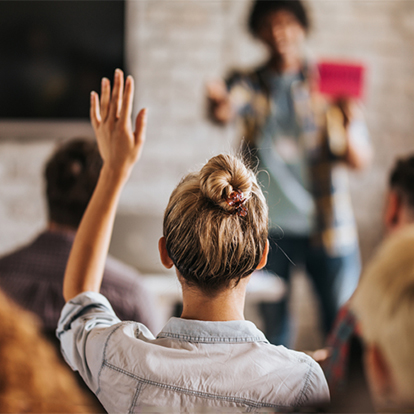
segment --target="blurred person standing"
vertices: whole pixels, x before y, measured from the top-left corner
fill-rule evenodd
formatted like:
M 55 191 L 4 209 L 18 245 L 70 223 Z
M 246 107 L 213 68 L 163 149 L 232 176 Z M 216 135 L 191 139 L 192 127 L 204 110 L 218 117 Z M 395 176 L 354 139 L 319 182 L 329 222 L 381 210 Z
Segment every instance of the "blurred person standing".
M 45 170 L 46 193 L 49 221 L 47 229 L 29 244 L 0 259 L 0 287 L 21 306 L 36 314 L 43 323 L 45 334 L 58 345 L 55 333 L 61 310 L 65 303 L 62 293 L 65 267 L 77 229 L 99 178 L 102 162 L 96 142 L 81 138 L 68 141 L 59 147 L 47 163 Z M 105 266 L 102 290 L 112 302 L 115 311 L 120 318 L 126 320 L 136 320 L 146 324 L 151 329 L 157 328 L 156 313 L 150 295 L 143 284 L 141 276 L 136 270 L 109 256 Z
M 243 151 L 260 170 L 259 177 L 268 201 L 270 225 L 269 235 L 271 246 L 267 268 L 290 283 L 292 264 L 302 264 L 311 278 L 320 303 L 322 314 L 322 327 L 325 334 L 330 330 L 338 309 L 353 293 L 359 278 L 360 264 L 357 234 L 348 187 L 346 166 L 357 169 L 367 166 L 372 156 L 367 129 L 358 106 L 350 100 L 342 100 L 331 104 L 315 91 L 317 76 L 316 69 L 304 55 L 304 43 L 310 24 L 306 10 L 300 0 L 274 1 L 256 0 L 253 5 L 249 20 L 249 27 L 252 34 L 267 46 L 270 57 L 266 64 L 249 73 L 235 73 L 224 82 L 220 81 L 209 82 L 207 88 L 211 117 L 219 123 L 225 124 L 235 119 L 241 120 L 243 127 Z M 288 345 L 291 339 L 287 300 L 277 303 L 261 304 L 266 334 L 272 343 Z

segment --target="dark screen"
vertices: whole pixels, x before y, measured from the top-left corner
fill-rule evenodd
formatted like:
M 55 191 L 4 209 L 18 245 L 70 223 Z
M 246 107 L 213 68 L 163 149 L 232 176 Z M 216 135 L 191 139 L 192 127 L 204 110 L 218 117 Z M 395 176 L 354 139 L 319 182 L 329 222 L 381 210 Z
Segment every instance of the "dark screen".
M 124 66 L 124 1 L 101 1 L 97 0 L 85 1 L 0 1 L 0 119 L 20 119 L 87 118 L 89 114 L 89 94 L 91 90 L 100 91 L 100 79 L 104 76 L 111 78 L 115 68 Z

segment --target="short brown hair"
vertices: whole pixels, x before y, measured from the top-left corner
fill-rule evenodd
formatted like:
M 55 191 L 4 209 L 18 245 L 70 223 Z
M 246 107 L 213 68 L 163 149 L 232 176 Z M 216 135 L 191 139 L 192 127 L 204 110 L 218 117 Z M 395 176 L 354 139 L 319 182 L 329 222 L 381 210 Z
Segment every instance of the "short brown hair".
M 308 14 L 303 4 L 300 0 L 256 0 L 252 7 L 248 22 L 249 30 L 253 36 L 257 36 L 263 17 L 271 13 L 277 12 L 281 10 L 287 11 L 293 14 L 305 31 L 308 32 L 310 28 L 310 24 Z
M 91 139 L 81 138 L 77 138 L 69 141 L 60 146 L 48 161 L 45 168 L 46 188 L 46 193 L 49 216 L 49 220 L 59 224 L 69 226 L 74 228 L 78 227 L 95 188 L 97 183 L 102 165 L 102 162 L 96 142 Z
M 414 155 L 407 156 L 409 157 L 399 159 L 396 163 L 390 175 L 390 187 L 400 193 L 410 210 L 414 211 Z
M 199 172 L 190 174 L 183 178 L 172 194 L 165 212 L 163 232 L 166 239 L 166 247 L 169 255 L 177 269 L 189 285 L 198 286 L 205 294 L 214 295 L 224 288 L 235 285 L 243 278 L 251 274 L 257 267 L 265 250 L 268 230 L 268 208 L 261 189 L 258 184 L 254 173 L 239 158 L 229 155 L 219 155 L 209 160 Z M 246 216 L 239 215 L 225 200 L 235 190 L 241 191 L 246 199 L 244 204 L 248 211 Z

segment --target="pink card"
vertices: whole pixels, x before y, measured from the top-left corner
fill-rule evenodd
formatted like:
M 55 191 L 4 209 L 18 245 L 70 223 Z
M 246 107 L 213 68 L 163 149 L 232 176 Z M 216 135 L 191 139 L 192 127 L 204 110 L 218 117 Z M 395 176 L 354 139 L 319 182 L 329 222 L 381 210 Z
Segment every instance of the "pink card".
M 319 76 L 319 92 L 338 98 L 343 97 L 347 98 L 348 97 L 362 99 L 364 92 L 364 82 L 365 68 L 364 64 L 345 62 L 324 61 L 318 63 Z

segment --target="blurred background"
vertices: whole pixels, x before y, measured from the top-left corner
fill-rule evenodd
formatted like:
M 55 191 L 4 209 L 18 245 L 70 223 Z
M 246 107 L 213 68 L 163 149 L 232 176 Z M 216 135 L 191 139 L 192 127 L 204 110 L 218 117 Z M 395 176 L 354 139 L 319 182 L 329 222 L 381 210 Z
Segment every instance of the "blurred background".
M 239 139 L 237 127 L 220 128 L 211 124 L 206 119 L 205 84 L 209 80 L 224 76 L 234 68 L 251 68 L 266 59 L 265 49 L 247 33 L 246 20 L 251 4 L 250 0 L 131 0 L 114 2 L 121 13 L 110 12 L 110 18 L 91 13 L 89 22 L 100 21 L 102 25 L 98 32 L 80 35 L 78 41 L 88 44 L 91 55 L 96 48 L 104 56 L 111 53 L 136 80 L 135 114 L 142 106 L 149 107 L 149 122 L 147 142 L 140 164 L 136 167 L 123 193 L 111 248 L 114 255 L 136 266 L 144 273 L 158 273 L 162 271 L 157 256 L 157 241 L 161 234 L 162 215 L 170 194 L 180 178 L 217 153 L 236 150 Z M 374 163 L 368 170 L 350 174 L 353 203 L 358 225 L 363 261 L 370 257 L 382 235 L 381 221 L 388 172 L 396 157 L 414 152 L 414 84 L 412 74 L 414 70 L 414 2 L 402 0 L 376 1 L 324 0 L 307 0 L 306 4 L 312 19 L 312 27 L 308 41 L 309 54 L 316 59 L 350 60 L 364 63 L 367 67 L 364 106 L 375 152 Z M 87 122 L 89 95 L 87 90 L 84 95 L 85 113 L 76 110 L 72 120 L 61 122 L 59 113 L 53 118 L 14 118 L 2 110 L 0 119 L 0 256 L 34 237 L 46 225 L 46 211 L 43 199 L 43 164 L 58 142 L 71 137 L 92 134 Z M 305 278 L 298 275 L 292 302 L 296 312 L 308 315 L 302 329 L 302 347 L 316 348 L 318 338 L 313 336 L 313 302 Z M 73 33 L 84 33 L 76 27 L 81 21 L 73 15 Z M 8 83 L 3 71 L 8 62 L 3 58 L 1 62 L 2 83 Z M 93 66 L 88 60 L 89 78 L 95 74 Z M 8 100 L 1 96 L 2 108 L 9 108 Z M 109 76 L 113 68 L 109 65 L 102 75 Z M 7 44 L 16 37 L 8 32 Z M 74 98 L 76 107 L 84 105 Z M 117 54 L 117 44 L 124 49 Z M 2 1 L 0 9 L 10 2 Z M 87 40 L 86 35 L 93 37 L 94 41 Z

